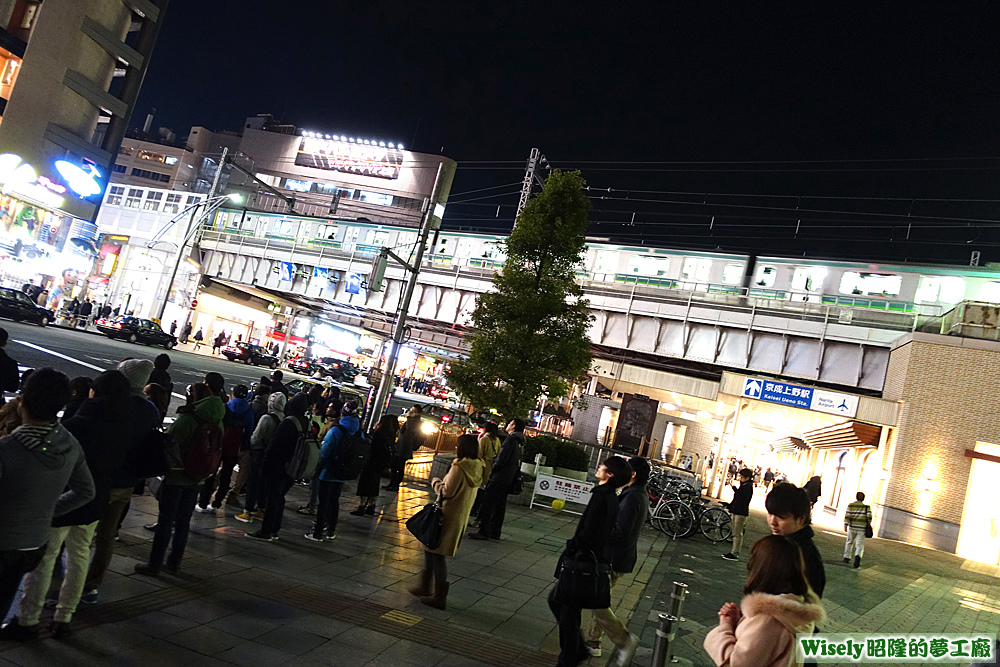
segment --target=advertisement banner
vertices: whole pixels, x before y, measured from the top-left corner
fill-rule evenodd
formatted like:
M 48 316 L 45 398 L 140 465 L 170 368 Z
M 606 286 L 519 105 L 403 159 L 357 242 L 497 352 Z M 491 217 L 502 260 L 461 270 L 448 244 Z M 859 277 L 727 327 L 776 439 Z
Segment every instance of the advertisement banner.
M 395 179 L 399 177 L 404 153 L 395 147 L 378 146 L 316 137 L 302 137 L 295 161 L 296 165 L 319 169 L 387 179 Z
M 639 394 L 625 394 L 623 398 L 614 438 L 614 447 L 632 452 L 638 452 L 643 440 L 650 441 L 658 407 L 658 401 Z
M 539 475 L 535 482 L 535 495 L 557 498 L 570 502 L 581 504 L 588 504 L 594 485 L 588 482 L 547 475 Z

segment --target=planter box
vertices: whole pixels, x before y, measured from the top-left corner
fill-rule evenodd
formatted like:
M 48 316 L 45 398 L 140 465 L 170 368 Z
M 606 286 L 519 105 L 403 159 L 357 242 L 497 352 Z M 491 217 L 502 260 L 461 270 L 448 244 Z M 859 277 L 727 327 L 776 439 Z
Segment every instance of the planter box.
M 522 474 L 531 475 L 535 474 L 535 463 L 522 462 L 521 469 Z M 538 474 L 547 475 L 552 475 L 554 469 L 550 466 L 539 466 L 538 470 Z
M 551 474 L 560 477 L 582 481 L 587 481 L 587 471 L 578 471 L 557 467 Z

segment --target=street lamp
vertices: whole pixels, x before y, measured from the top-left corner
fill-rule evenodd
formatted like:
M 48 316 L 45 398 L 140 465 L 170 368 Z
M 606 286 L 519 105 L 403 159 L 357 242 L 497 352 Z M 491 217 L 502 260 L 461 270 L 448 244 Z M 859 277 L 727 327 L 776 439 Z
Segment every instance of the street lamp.
M 191 205 L 186 208 L 169 221 L 147 244 L 147 248 L 152 248 L 166 232 L 170 228 L 184 216 L 188 211 L 192 212 L 185 231 L 185 235 L 179 246 L 165 292 L 157 310 L 157 322 L 162 320 L 168 298 L 184 255 L 187 245 L 204 222 L 208 220 L 214 212 L 224 204 L 228 202 L 237 204 L 242 203 L 242 196 L 235 193 L 208 198 Z M 196 219 L 197 209 L 205 205 L 205 211 Z

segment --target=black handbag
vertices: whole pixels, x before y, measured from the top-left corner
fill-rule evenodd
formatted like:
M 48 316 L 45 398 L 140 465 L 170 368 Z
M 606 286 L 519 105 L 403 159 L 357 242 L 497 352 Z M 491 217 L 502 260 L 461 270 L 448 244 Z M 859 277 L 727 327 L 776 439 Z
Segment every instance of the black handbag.
M 554 592 L 554 600 L 560 604 L 583 609 L 608 609 L 611 604 L 611 568 L 609 564 L 600 562 L 592 551 L 584 551 L 573 554 L 563 553 L 557 572 L 557 581 Z
M 438 500 L 428 504 L 406 521 L 406 527 L 413 536 L 431 550 L 439 547 L 442 541 L 443 523 L 443 513 Z
M 865 527 L 864 534 L 866 538 L 872 538 L 873 536 L 873 530 L 872 526 L 870 522 L 868 522 Z
M 521 472 L 519 470 L 516 475 L 513 479 L 507 491 L 508 495 L 518 495 L 523 492 L 524 488 Z

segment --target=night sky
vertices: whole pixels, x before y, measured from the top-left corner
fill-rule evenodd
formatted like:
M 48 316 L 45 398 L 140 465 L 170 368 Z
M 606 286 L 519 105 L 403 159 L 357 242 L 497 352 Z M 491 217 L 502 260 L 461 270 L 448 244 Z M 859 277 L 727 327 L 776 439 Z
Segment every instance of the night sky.
M 211 13 L 197 0 L 173 0 L 132 121 L 138 126 L 155 106 L 156 122 L 185 136 L 191 125 L 236 130 L 246 116 L 267 112 L 305 129 L 401 142 L 409 149 L 446 155 L 460 162 L 445 223 L 451 228 L 510 229 L 527 152 L 537 146 L 555 167 L 582 170 L 594 198 L 591 234 L 624 242 L 768 254 L 967 264 L 972 250 L 982 251 L 982 263 L 1000 260 L 1000 48 L 1000 13 L 995 6 L 910 2 L 890 5 L 899 15 L 861 3 L 805 3 L 777 5 L 718 3 L 658 3 L 642 10 L 631 3 L 395 2 L 321 3 L 296 0 L 223 3 L 232 10 Z

